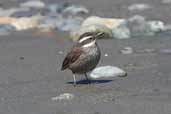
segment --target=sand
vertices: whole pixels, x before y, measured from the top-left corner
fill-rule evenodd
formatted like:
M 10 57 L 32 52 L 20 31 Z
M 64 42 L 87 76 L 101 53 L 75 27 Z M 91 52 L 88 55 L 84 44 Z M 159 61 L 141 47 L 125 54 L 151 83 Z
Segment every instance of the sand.
M 0 111 L 1 114 L 170 114 L 171 110 L 171 90 L 170 63 L 171 65 L 170 57 L 170 53 L 163 53 L 159 51 L 162 49 L 171 49 L 170 33 L 166 33 L 162 35 L 158 35 L 155 37 L 149 37 L 135 38 L 124 40 L 109 39 L 107 40 L 99 40 L 98 42 L 102 52 L 102 57 L 99 66 L 104 65 L 113 65 L 118 66 L 128 72 L 128 77 L 107 79 L 93 81 L 91 85 L 84 83 L 84 76 L 77 76 L 77 80 L 80 82 L 78 86 L 73 87 L 71 83 L 72 79 L 72 73 L 69 71 L 60 71 L 63 58 L 73 44 L 73 42 L 67 39 L 67 36 L 59 32 L 48 34 L 43 34 L 34 30 L 32 31 L 17 32 L 7 36 L 1 36 L 0 39 Z M 75 0 L 71 0 L 71 2 L 80 3 L 87 6 L 100 16 L 112 17 L 114 15 L 117 17 L 125 17 L 129 16 L 125 7 L 135 2 L 140 2 L 140 0 L 120 0 L 116 1 L 110 0 L 89 0 L 85 1 Z M 143 1 L 161 7 L 155 7 L 156 10 L 147 12 L 148 18 L 159 18 L 169 23 L 169 9 L 167 9 L 156 0 L 143 0 Z M 70 93 L 74 95 L 74 98 L 70 100 L 52 100 L 52 98 L 64 93 Z M 125 55 L 120 53 L 120 50 L 128 46 L 133 48 L 134 52 L 131 54 Z M 113 6 L 124 7 L 118 9 Z M 146 51 L 151 49 L 155 51 Z M 50 0 L 50 2 L 54 2 L 54 0 Z M 109 54 L 106 58 L 105 54 Z

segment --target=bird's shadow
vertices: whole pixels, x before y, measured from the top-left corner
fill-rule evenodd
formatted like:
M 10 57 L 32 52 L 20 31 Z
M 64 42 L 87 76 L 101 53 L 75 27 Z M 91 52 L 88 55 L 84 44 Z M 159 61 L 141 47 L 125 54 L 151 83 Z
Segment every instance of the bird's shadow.
M 90 80 L 82 79 L 84 80 L 80 80 L 75 83 L 80 84 L 91 84 L 89 83 L 94 84 L 108 83 L 114 80 Z M 69 81 L 69 82 L 66 83 L 68 84 L 74 84 L 74 82 L 73 81 Z

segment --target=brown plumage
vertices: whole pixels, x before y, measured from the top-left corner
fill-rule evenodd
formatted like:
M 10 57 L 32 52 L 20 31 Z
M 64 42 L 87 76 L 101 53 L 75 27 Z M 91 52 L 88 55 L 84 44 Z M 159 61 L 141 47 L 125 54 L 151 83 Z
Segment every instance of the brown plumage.
M 100 59 L 100 50 L 96 42 L 96 39 L 102 36 L 105 33 L 97 32 L 87 32 L 80 36 L 80 37 L 78 41 L 73 47 L 70 51 L 66 56 L 62 64 L 62 66 L 61 70 L 70 69 L 73 73 L 74 81 L 74 85 L 76 85 L 75 73 L 76 74 L 85 74 L 86 79 L 88 80 L 87 74 L 86 73 L 94 69 L 98 63 Z
M 73 47 L 71 50 L 66 56 L 63 62 L 61 70 L 65 70 L 65 69 L 69 68 L 70 65 L 76 61 L 83 52 L 79 47 Z

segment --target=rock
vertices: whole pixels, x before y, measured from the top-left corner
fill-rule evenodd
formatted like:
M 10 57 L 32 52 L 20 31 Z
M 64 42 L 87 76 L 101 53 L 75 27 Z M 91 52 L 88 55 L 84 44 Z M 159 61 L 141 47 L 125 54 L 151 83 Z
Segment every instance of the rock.
M 12 26 L 17 30 L 24 30 L 38 27 L 39 21 L 42 17 L 37 15 L 38 16 L 26 17 L 17 18 L 11 17 L 0 17 L 0 24 L 8 24 Z
M 40 28 L 52 28 L 62 31 L 72 31 L 80 28 L 82 20 L 84 19 L 82 18 L 64 18 L 60 15 L 56 16 L 48 16 L 41 20 L 43 21 L 39 22 L 41 23 L 39 27 Z
M 73 5 L 66 7 L 63 11 L 62 13 L 65 14 L 75 15 L 84 14 L 88 14 L 89 12 L 89 11 L 86 7 L 79 5 L 81 6 L 74 5 Z
M 58 96 L 50 98 L 52 99 L 50 100 L 55 101 L 68 100 L 72 100 L 74 97 L 74 95 L 70 93 L 65 93 L 61 94 Z
M 38 14 L 39 12 L 40 14 L 40 11 L 32 9 L 27 9 L 29 10 L 19 10 L 10 15 L 10 17 L 30 17 Z
M 137 50 L 136 53 L 141 53 L 139 54 L 144 53 L 156 53 L 156 50 L 151 48 L 146 48 L 148 49 Z
M 63 9 L 62 5 L 58 4 L 51 4 L 47 6 L 47 9 L 51 10 L 50 11 L 50 12 L 55 13 L 60 13 L 64 8 Z
M 113 37 L 117 39 L 127 39 L 131 37 L 131 33 L 129 29 L 129 28 L 122 24 L 120 25 L 119 26 L 115 28 L 115 27 L 112 29 Z
M 19 10 L 17 8 L 13 8 L 7 9 L 0 8 L 0 16 L 9 16 L 15 12 Z
M 50 4 L 46 4 L 46 6 L 47 7 L 43 8 L 49 11 L 49 13 L 56 14 L 62 14 L 65 9 L 70 6 L 72 5 L 68 2 L 63 2 L 65 3 L 56 3 Z
M 15 28 L 9 24 L 0 24 L 0 35 L 6 35 L 11 34 L 9 33 L 15 30 Z
M 126 47 L 123 49 L 119 51 L 123 54 L 132 54 L 133 53 L 133 49 L 130 47 Z
M 130 37 L 145 36 L 153 36 L 157 33 L 163 31 L 167 30 L 166 29 L 166 28 L 163 22 L 162 21 L 154 20 L 150 21 L 146 21 L 146 19 L 144 17 L 137 15 L 132 17 L 131 17 L 127 19 L 127 20 L 123 22 L 118 26 L 115 29 L 115 26 L 112 30 L 114 38 L 123 39 L 132 38 Z
M 154 36 L 157 32 L 162 31 L 164 31 L 165 30 L 164 23 L 160 21 L 155 20 L 151 21 L 146 21 L 146 19 L 144 17 L 136 15 L 137 16 L 134 16 L 130 18 L 126 21 L 125 26 L 127 26 L 129 29 L 131 33 L 131 36 Z
M 73 41 L 77 41 L 79 39 L 80 35 L 84 34 L 82 33 L 91 32 L 96 32 L 94 31 L 104 32 L 105 34 L 103 38 L 112 38 L 113 36 L 112 31 L 110 29 L 103 25 L 89 25 L 87 26 L 80 26 L 82 27 L 78 29 L 70 32 L 70 35 Z
M 164 31 L 170 31 L 171 29 L 171 25 L 169 24 L 168 24 L 164 26 Z
M 24 18 L 19 18 L 11 23 L 11 25 L 15 27 L 16 29 L 16 30 L 20 31 L 21 30 L 25 30 L 38 27 L 38 20 L 33 18 L 29 18 L 23 17 Z
M 131 35 L 131 36 L 135 37 L 136 36 L 152 36 L 155 34 L 153 33 L 155 32 L 151 31 L 149 23 L 148 25 L 144 17 L 137 15 L 135 16 L 134 16 L 128 19 L 125 24 L 126 24 L 126 26 L 130 29 Z
M 68 7 L 72 5 L 68 2 L 63 2 L 65 3 L 57 4 L 51 4 L 47 5 L 47 9 L 51 10 L 50 11 L 50 12 L 55 13 L 61 13 Z
M 82 24 L 82 26 L 95 25 L 102 25 L 108 27 L 110 29 L 112 29 L 118 27 L 121 23 L 125 21 L 125 19 L 117 18 L 103 18 L 95 16 L 91 16 L 89 17 L 85 20 L 84 21 Z
M 40 20 L 39 24 L 40 22 L 39 27 L 39 28 L 43 29 L 41 28 L 54 28 L 52 29 L 57 28 L 59 27 L 57 26 L 61 26 L 64 22 L 62 21 L 64 21 L 62 16 L 60 15 L 56 15 L 52 16 L 54 15 L 50 16 L 52 15 L 48 15 L 44 17 Z
M 100 66 L 102 67 L 95 68 L 90 74 L 90 78 L 96 79 L 99 78 L 105 78 L 118 77 L 122 77 L 127 76 L 127 73 L 123 70 L 117 67 L 113 66 Z
M 106 27 L 112 30 L 112 37 L 119 39 L 127 39 L 132 37 L 143 36 L 153 36 L 158 32 L 165 31 L 163 30 L 168 30 L 171 28 L 165 26 L 164 23 L 164 22 L 157 20 L 148 21 L 142 16 L 136 15 L 127 19 L 115 18 L 104 18 L 93 16 L 89 17 L 85 20 L 83 21 L 82 26 L 82 27 L 86 26 L 95 25 L 93 26 L 101 25 Z
M 64 19 L 62 25 L 58 26 L 58 29 L 61 31 L 72 31 L 77 30 L 80 28 L 81 24 L 81 21 L 84 19 L 78 19 L 74 18 L 76 19 L 72 18 L 66 18 L 68 19 Z
M 0 18 L 0 24 L 9 24 L 14 21 L 16 20 L 16 18 L 3 16 L 1 17 Z
M 151 31 L 156 32 L 160 32 L 165 30 L 165 27 L 164 22 L 156 20 L 152 20 L 154 21 L 150 21 L 146 23 L 150 26 L 148 27 L 150 27 Z
M 142 3 L 140 4 L 133 4 L 128 7 L 128 10 L 133 11 L 141 11 L 146 10 L 151 8 L 153 7 L 148 4 L 144 4 Z
M 158 51 L 162 54 L 171 54 L 171 49 L 161 49 Z
M 37 9 L 41 8 L 45 8 L 45 3 L 39 0 L 30 0 L 28 1 L 27 1 L 23 3 L 20 4 L 20 7 L 24 7 L 33 8 L 39 8 Z

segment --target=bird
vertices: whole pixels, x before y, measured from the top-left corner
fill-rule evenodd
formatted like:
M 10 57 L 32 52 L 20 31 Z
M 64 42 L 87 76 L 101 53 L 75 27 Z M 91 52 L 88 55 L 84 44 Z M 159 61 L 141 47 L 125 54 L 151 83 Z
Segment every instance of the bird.
M 76 86 L 76 79 L 75 75 L 78 74 L 84 74 L 85 77 L 89 83 L 91 82 L 89 78 L 88 77 L 87 73 L 91 71 L 96 67 L 100 60 L 101 56 L 101 52 L 99 47 L 97 43 L 97 39 L 102 37 L 104 36 L 104 32 L 87 32 L 80 35 L 80 36 L 78 40 L 68 53 L 67 52 L 66 56 L 63 61 L 61 69 L 62 70 L 68 69 L 72 71 L 73 75 L 73 85 Z

